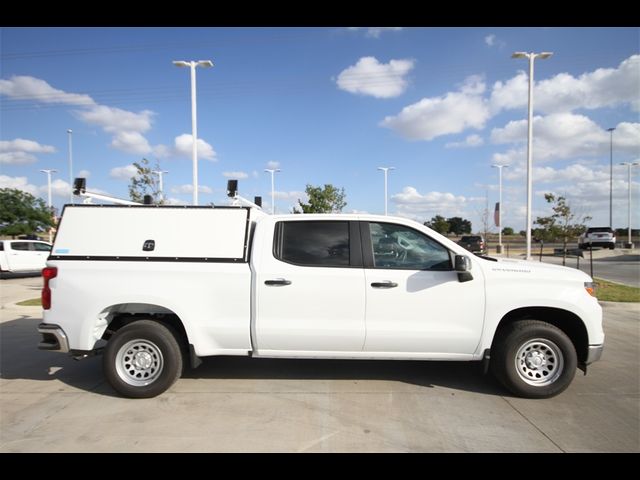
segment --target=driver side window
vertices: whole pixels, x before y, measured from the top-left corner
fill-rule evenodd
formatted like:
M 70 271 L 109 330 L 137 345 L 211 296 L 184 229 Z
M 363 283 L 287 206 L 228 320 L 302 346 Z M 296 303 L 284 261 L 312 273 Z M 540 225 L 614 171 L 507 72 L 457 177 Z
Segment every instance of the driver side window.
M 370 222 L 370 232 L 375 268 L 422 270 L 434 270 L 447 271 L 452 269 L 451 260 L 448 249 L 421 233 L 408 227 L 395 224 Z

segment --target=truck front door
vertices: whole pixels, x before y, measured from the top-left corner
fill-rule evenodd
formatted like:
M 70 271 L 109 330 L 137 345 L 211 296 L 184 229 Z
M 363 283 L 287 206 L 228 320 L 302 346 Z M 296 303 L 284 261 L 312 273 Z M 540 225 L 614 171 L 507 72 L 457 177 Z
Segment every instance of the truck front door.
M 404 225 L 380 222 L 363 222 L 361 228 L 366 280 L 366 341 L 364 350 L 368 352 L 406 354 L 428 354 L 436 358 L 440 354 L 472 354 L 478 345 L 483 327 L 485 302 L 484 283 L 480 269 L 473 271 L 473 281 L 459 282 L 457 273 L 453 269 L 451 254 L 447 248 L 423 233 Z
M 254 347 L 261 355 L 314 356 L 331 356 L 331 352 L 361 352 L 364 344 L 365 334 L 365 288 L 358 222 L 305 220 L 301 221 L 280 221 L 275 224 L 273 243 L 263 238 L 261 261 L 254 278 L 256 297 Z

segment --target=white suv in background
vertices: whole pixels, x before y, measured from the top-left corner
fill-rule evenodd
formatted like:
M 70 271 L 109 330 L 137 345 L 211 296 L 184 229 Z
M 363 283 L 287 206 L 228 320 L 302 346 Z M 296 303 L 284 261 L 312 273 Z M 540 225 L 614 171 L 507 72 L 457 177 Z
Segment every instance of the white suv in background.
M 29 240 L 0 240 L 0 271 L 5 272 L 33 272 L 42 270 L 45 266 L 51 250 L 51 244 L 43 241 Z
M 590 227 L 584 234 L 579 237 L 579 248 L 584 249 L 589 248 L 589 245 L 596 247 L 605 247 L 610 249 L 614 249 L 616 240 L 615 231 L 609 227 Z

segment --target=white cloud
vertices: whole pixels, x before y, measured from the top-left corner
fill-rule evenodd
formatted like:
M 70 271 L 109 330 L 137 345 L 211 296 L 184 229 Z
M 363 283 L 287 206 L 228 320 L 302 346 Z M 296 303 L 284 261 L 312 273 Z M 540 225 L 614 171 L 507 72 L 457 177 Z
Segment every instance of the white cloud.
M 306 192 L 300 191 L 291 191 L 287 192 L 281 191 L 275 191 L 274 196 L 276 200 L 284 200 L 297 202 L 299 199 L 307 203 L 308 199 Z M 270 195 L 267 196 L 270 198 Z
M 23 165 L 33 163 L 37 161 L 37 159 L 34 155 L 24 152 L 5 152 L 0 154 L 0 164 L 12 164 Z
M 56 179 L 51 181 L 52 196 L 56 197 L 69 198 L 71 187 L 69 183 L 60 179 Z M 46 198 L 48 194 L 48 185 L 43 185 L 38 188 L 38 190 L 42 198 Z M 95 189 L 90 190 L 97 193 Z
M 151 129 L 152 123 L 153 111 L 145 110 L 138 112 L 134 112 L 104 105 L 95 105 L 86 110 L 75 112 L 81 120 L 91 124 L 100 126 L 104 131 L 113 135 L 110 146 L 126 153 L 137 155 L 145 155 L 151 152 L 152 148 L 147 140 L 142 134 Z
M 414 66 L 414 61 L 409 59 L 390 60 L 387 64 L 381 63 L 374 57 L 361 57 L 356 64 L 347 68 L 340 73 L 336 81 L 338 88 L 353 93 L 373 96 L 377 98 L 389 98 L 398 96 L 406 90 L 408 83 L 406 76 Z
M 490 114 L 487 102 L 482 96 L 486 86 L 479 76 L 470 76 L 457 92 L 450 92 L 440 97 L 425 98 L 414 104 L 407 106 L 397 116 L 388 116 L 381 122 L 381 126 L 390 128 L 406 138 L 412 140 L 431 140 L 436 137 L 447 134 L 458 133 L 468 128 L 482 129 L 489 118 Z
M 461 142 L 450 142 L 445 145 L 446 148 L 456 148 L 475 147 L 480 146 L 484 144 L 484 140 L 481 136 L 476 134 L 468 135 L 465 140 Z
M 7 141 L 6 140 L 0 141 L 0 164 L 27 164 L 36 162 L 37 159 L 34 153 L 52 153 L 56 151 L 55 147 L 47 145 L 42 145 L 35 141 L 19 138 L 13 140 Z
M 15 100 L 27 100 L 53 104 L 62 104 L 84 106 L 95 105 L 94 101 L 89 95 L 70 93 L 55 88 L 50 85 L 44 80 L 29 76 L 13 76 L 8 80 L 0 79 L 0 94 L 6 95 Z
M 165 204 L 170 205 L 177 205 L 181 206 L 184 205 L 188 205 L 191 203 L 185 200 L 172 197 L 170 197 L 165 199 Z
M 174 141 L 173 155 L 191 158 L 193 138 L 191 134 L 183 134 L 176 137 Z M 198 159 L 205 159 L 213 161 L 217 161 L 216 156 L 217 155 L 210 144 L 201 139 L 198 139 L 197 144 Z
M 252 173 L 252 177 L 254 178 L 258 178 L 259 176 L 259 174 L 257 170 L 253 170 Z
M 56 151 L 55 147 L 47 145 L 42 145 L 35 141 L 19 138 L 9 141 L 0 141 L 0 152 L 22 151 L 32 153 L 52 153 Z
M 600 127 L 589 118 L 583 115 L 568 113 L 556 113 L 544 117 L 538 116 L 534 117 L 533 123 L 534 139 L 534 156 L 537 161 L 547 161 L 582 156 L 596 156 L 605 154 L 609 148 L 610 140 L 609 133 Z M 614 133 L 614 144 L 617 151 L 636 155 L 640 154 L 640 123 L 634 123 L 622 122 Z M 527 120 L 518 120 L 509 122 L 504 128 L 494 128 L 491 133 L 491 139 L 493 143 L 502 144 L 517 143 L 526 144 L 527 138 Z M 509 162 L 513 159 L 504 157 L 500 159 L 494 155 L 494 160 Z M 521 152 L 512 150 L 511 153 L 519 156 Z
M 85 111 L 78 111 L 77 113 L 80 118 L 88 123 L 100 126 L 107 132 L 111 133 L 132 131 L 142 133 L 147 131 L 151 128 L 153 112 L 148 110 L 137 112 L 138 113 L 104 105 L 96 105 Z
M 90 171 L 86 170 L 81 170 L 77 173 L 77 177 L 87 178 L 90 177 L 91 173 Z
M 431 218 L 436 215 L 451 216 L 464 216 L 466 209 L 474 199 L 470 199 L 463 196 L 458 196 L 451 193 L 445 193 L 434 191 L 424 194 L 419 193 L 415 187 L 405 186 L 401 192 L 391 196 L 391 200 L 397 206 L 397 214 L 418 220 L 423 222 Z
M 171 188 L 171 192 L 175 194 L 193 194 L 193 184 L 183 184 L 185 185 L 175 186 Z M 203 185 L 198 185 L 198 193 L 211 194 L 213 193 L 213 189 L 207 186 Z
M 44 185 L 38 186 L 28 183 L 27 177 L 11 177 L 3 175 L 0 175 L 0 188 L 9 188 L 21 190 L 46 200 L 48 193 L 48 185 L 45 183 Z M 60 179 L 56 179 L 51 181 L 52 196 L 59 197 L 68 198 L 71 190 L 69 183 Z
M 249 177 L 250 176 L 246 173 L 241 171 L 233 171 L 229 172 L 223 172 L 222 175 L 227 178 L 240 179 L 245 179 Z
M 377 38 L 384 32 L 400 31 L 403 30 L 403 27 L 348 27 L 349 30 L 356 31 L 363 29 L 367 30 L 366 31 L 366 37 Z
M 106 132 L 113 135 L 111 146 L 124 152 L 139 155 L 149 153 L 151 148 L 148 142 L 141 134 L 151 129 L 153 112 L 146 110 L 135 112 L 98 104 L 88 95 L 83 94 L 69 93 L 51 86 L 44 80 L 28 76 L 14 76 L 9 80 L 0 80 L 0 94 L 6 95 L 14 100 L 28 100 L 48 104 L 59 104 L 72 105 L 85 108 L 74 112 L 84 122 L 99 126 Z M 27 163 L 35 161 L 32 157 L 21 155 L 8 158 L 15 163 Z
M 629 104 L 636 111 L 640 110 L 640 97 L 638 93 L 638 86 L 640 82 L 640 55 L 634 55 L 621 62 L 617 68 L 601 68 L 575 77 L 567 73 L 561 73 L 551 78 L 536 82 L 534 88 L 535 110 L 547 113 L 564 112 L 582 108 L 593 109 Z M 492 109 L 496 112 L 503 109 L 525 108 L 528 103 L 528 75 L 523 71 L 505 82 L 499 81 L 494 84 L 491 96 Z
M 128 181 L 137 174 L 138 170 L 134 165 L 126 165 L 128 166 L 116 167 L 110 170 L 110 177 L 116 179 L 121 180 Z
M 270 169 L 276 169 L 280 167 L 280 162 L 274 161 L 271 161 L 267 162 L 267 168 Z
M 28 183 L 27 177 L 11 177 L 4 175 L 0 175 L 0 188 L 5 188 L 16 189 L 27 192 L 33 195 L 38 195 L 38 188 L 34 185 Z
M 484 40 L 486 45 L 490 47 L 498 47 L 502 49 L 506 46 L 506 43 L 502 40 L 498 38 L 495 34 L 490 34 L 486 36 L 485 35 Z
M 147 140 L 141 133 L 134 131 L 122 131 L 115 134 L 110 145 L 114 148 L 127 153 L 142 155 L 150 153 L 152 149 Z

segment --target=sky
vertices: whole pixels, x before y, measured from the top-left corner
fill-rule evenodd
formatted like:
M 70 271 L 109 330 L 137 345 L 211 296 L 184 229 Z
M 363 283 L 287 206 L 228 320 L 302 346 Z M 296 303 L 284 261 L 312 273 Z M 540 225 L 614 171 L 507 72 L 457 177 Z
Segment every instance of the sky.
M 388 211 L 423 222 L 437 215 L 470 218 L 475 233 L 483 230 L 482 213 L 498 201 L 498 172 L 491 164 L 509 164 L 503 171 L 503 225 L 518 231 L 525 229 L 528 80 L 528 60 L 510 58 L 513 51 L 554 52 L 552 57 L 534 62 L 533 218 L 551 214 L 544 193 L 563 195 L 579 216 L 590 215 L 589 226 L 609 225 L 610 160 L 613 155 L 613 227 L 627 228 L 628 170 L 620 162 L 640 162 L 640 28 L 452 28 L 448 27 L 178 28 L 0 28 L 0 188 L 19 188 L 47 200 L 47 179 L 40 169 L 57 169 L 52 178 L 53 205 L 58 208 L 69 201 L 69 128 L 72 132 L 73 177 L 86 176 L 88 190 L 125 198 L 134 163 L 146 158 L 164 171 L 164 192 L 170 204 L 191 204 L 192 196 L 190 69 L 172 66 L 174 60 L 212 60 L 214 68 L 196 68 L 200 204 L 226 205 L 226 179 L 239 179 L 239 193 L 247 199 L 261 194 L 265 208 L 271 209 L 271 176 L 263 169 L 280 168 L 275 175 L 276 213 L 290 212 L 304 195 L 305 186 L 329 184 L 346 189 L 346 212 L 384 213 L 384 175 L 376 167 L 395 167 L 388 175 Z M 640 228 L 640 166 L 632 169 L 632 228 Z

